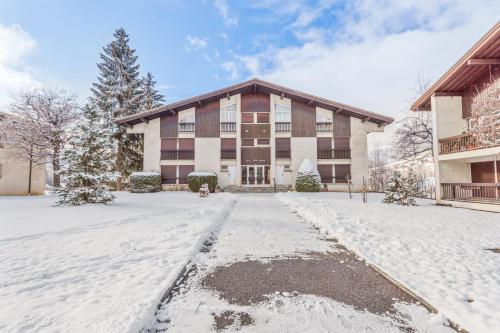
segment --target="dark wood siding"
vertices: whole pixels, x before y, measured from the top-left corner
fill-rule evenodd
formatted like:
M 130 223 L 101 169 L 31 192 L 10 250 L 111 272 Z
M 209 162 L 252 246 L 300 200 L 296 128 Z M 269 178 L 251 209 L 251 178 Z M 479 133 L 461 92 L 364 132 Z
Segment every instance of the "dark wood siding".
M 254 146 L 254 139 L 242 139 L 242 146 Z
M 351 176 L 350 166 L 349 164 L 343 165 L 339 164 L 336 164 L 335 167 L 335 182 L 338 183 L 347 183 L 346 178 L 344 178 L 348 175 Z
M 176 182 L 176 166 L 170 166 L 162 165 L 161 167 L 162 183 L 165 184 L 175 184 Z
M 179 139 L 179 150 L 185 150 L 194 151 L 194 138 L 183 138 Z
M 318 166 L 318 170 L 321 178 L 321 182 L 324 183 L 333 183 L 332 172 L 333 168 L 331 164 L 319 164 Z
M 244 138 L 270 138 L 270 125 L 268 124 L 242 124 L 241 127 L 241 137 Z
M 335 149 L 350 149 L 350 141 L 349 137 L 335 137 L 334 140 L 334 145 Z
M 162 116 L 160 119 L 160 136 L 163 137 L 177 137 L 178 135 L 178 116 L 177 114 L 173 115 L 169 114 L 171 115 Z
M 253 123 L 254 121 L 254 114 L 252 113 L 242 113 L 242 123 Z
M 266 145 L 270 144 L 270 139 L 258 139 L 257 142 L 258 145 Z
M 257 113 L 257 123 L 269 123 L 269 113 Z
M 292 100 L 291 105 L 292 134 L 293 137 L 312 137 L 316 136 L 316 116 L 315 107 L 306 105 L 308 104 L 297 102 Z
M 332 139 L 328 137 L 318 137 L 317 140 L 317 149 L 320 150 L 331 150 L 332 148 Z
M 199 107 L 196 107 L 195 114 L 195 137 L 220 137 L 220 101 L 217 100 L 203 105 Z
M 495 183 L 494 168 L 494 162 L 492 161 L 490 162 L 485 162 L 471 163 L 471 177 L 472 183 Z
M 241 165 L 270 165 L 270 147 L 255 147 L 253 148 L 241 148 Z
M 241 112 L 270 112 L 270 95 L 263 93 L 247 93 L 241 95 Z
M 471 117 L 473 112 L 477 111 L 478 104 L 474 102 L 474 98 L 479 94 L 484 93 L 485 87 L 486 89 L 486 84 L 490 83 L 490 74 L 487 69 L 482 76 L 476 80 L 475 84 L 470 86 L 464 90 L 462 98 L 462 117 L 465 118 Z M 491 66 L 492 73 L 491 74 L 495 81 L 497 86 L 500 84 L 500 66 Z
M 170 139 L 161 139 L 161 150 L 177 150 L 177 139 L 173 139 L 169 138 Z
M 221 149 L 224 150 L 235 150 L 236 148 L 236 138 L 221 138 Z
M 290 138 L 276 138 L 276 150 L 279 151 L 290 151 L 291 147 L 290 140 Z
M 350 117 L 345 115 L 339 114 L 334 114 L 333 119 L 333 133 L 334 137 L 350 137 L 351 134 Z
M 188 183 L 187 178 L 188 174 L 194 171 L 194 165 L 180 165 L 179 168 L 179 184 L 186 184 Z

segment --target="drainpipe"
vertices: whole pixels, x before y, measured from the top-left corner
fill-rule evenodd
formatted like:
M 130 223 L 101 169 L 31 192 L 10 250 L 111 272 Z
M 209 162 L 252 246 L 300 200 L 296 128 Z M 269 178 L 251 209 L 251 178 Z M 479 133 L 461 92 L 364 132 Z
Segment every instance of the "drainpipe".
M 496 198 L 498 201 L 499 197 L 499 188 L 497 188 L 498 184 L 498 178 L 497 161 L 497 154 L 495 154 L 494 157 L 494 172 L 495 186 L 495 190 Z
M 32 177 L 32 173 L 33 155 L 33 145 L 31 145 L 30 152 L 29 169 L 29 178 L 28 191 L 28 195 L 31 196 L 31 189 Z

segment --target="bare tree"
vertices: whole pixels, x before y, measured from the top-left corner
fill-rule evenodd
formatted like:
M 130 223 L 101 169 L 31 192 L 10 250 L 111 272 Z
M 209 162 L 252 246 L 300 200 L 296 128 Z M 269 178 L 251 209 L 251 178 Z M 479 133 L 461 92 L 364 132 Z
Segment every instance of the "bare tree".
M 7 143 L 16 149 L 17 153 L 36 163 L 43 163 L 48 162 L 52 164 L 53 174 L 53 183 L 56 187 L 60 186 L 60 169 L 61 151 L 71 135 L 73 127 L 80 114 L 79 109 L 75 95 L 69 95 L 64 91 L 58 91 L 42 89 L 27 90 L 15 96 L 9 106 L 9 114 L 1 125 L 8 129 L 9 134 L 6 138 Z
M 379 148 L 370 153 L 368 162 L 369 174 L 368 173 L 370 189 L 376 192 L 380 192 L 384 190 L 389 176 L 390 170 L 388 166 L 388 162 L 389 160 L 388 156 L 387 151 Z

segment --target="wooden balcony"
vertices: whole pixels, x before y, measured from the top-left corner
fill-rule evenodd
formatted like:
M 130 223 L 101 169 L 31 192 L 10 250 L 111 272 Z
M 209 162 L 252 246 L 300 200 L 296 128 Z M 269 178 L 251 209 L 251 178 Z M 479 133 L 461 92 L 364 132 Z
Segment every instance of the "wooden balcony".
M 439 154 L 444 154 L 460 152 L 473 150 L 492 147 L 498 146 L 500 141 L 500 135 L 492 140 L 481 140 L 475 135 L 471 133 L 468 133 L 456 136 L 442 139 L 439 140 Z
M 316 125 L 316 131 L 319 132 L 333 132 L 333 124 L 330 122 L 317 122 Z
M 291 130 L 291 123 L 289 122 L 275 122 L 275 132 L 290 132 Z
M 276 158 L 281 159 L 289 159 L 291 155 L 291 154 L 290 150 L 280 150 L 282 151 L 276 150 L 275 155 L 276 153 Z
M 220 131 L 223 132 L 236 132 L 236 123 L 234 122 L 221 122 L 220 125 Z
M 470 201 L 474 202 L 489 201 L 497 203 L 500 203 L 500 183 L 442 183 L 441 185 L 442 193 L 442 200 L 463 201 Z
M 190 150 L 164 150 L 162 151 L 161 152 L 161 160 L 193 160 L 194 158 L 194 151 Z
M 221 150 L 221 159 L 227 159 L 232 160 L 236 159 L 236 150 L 231 150 L 227 149 L 229 150 Z
M 178 126 L 178 131 L 184 133 L 188 133 L 195 132 L 195 123 L 190 123 L 184 122 L 186 123 L 179 123 Z
M 319 149 L 317 152 L 317 158 L 320 159 L 349 159 L 350 157 L 350 149 Z

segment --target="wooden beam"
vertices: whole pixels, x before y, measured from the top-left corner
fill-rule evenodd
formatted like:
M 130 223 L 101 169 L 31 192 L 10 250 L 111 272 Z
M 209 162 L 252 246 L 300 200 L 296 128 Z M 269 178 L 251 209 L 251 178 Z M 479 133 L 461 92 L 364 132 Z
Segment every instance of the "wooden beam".
M 336 114 L 339 114 L 342 110 L 339 108 L 333 112 Z
M 281 96 L 280 94 L 281 99 L 284 99 L 285 94 L 283 93 L 285 92 L 281 92 Z
M 128 128 L 132 128 L 134 126 L 132 124 L 128 123 L 123 123 L 124 126 Z
M 227 100 L 230 100 L 230 96 L 229 92 L 225 94 L 227 95 L 226 96 Z
M 200 100 L 197 101 L 197 102 L 200 107 L 203 105 L 202 101 Z
M 175 116 L 176 113 L 175 112 L 173 109 L 169 109 L 169 111 L 171 114 Z
M 312 99 L 308 101 L 307 105 L 309 106 L 313 105 L 314 101 L 314 99 L 313 101 Z
M 253 93 L 256 93 L 257 91 L 257 84 L 254 83 L 253 86 Z
M 362 119 L 363 124 L 364 123 L 371 119 L 371 117 L 365 117 L 363 118 Z
M 500 59 L 470 59 L 467 61 L 467 65 L 495 65 L 500 64 Z
M 379 129 L 381 127 L 383 127 L 387 124 L 384 122 L 380 123 L 378 125 Z
M 141 121 L 147 124 L 149 123 L 149 120 L 148 119 L 143 117 L 142 119 L 141 117 Z

